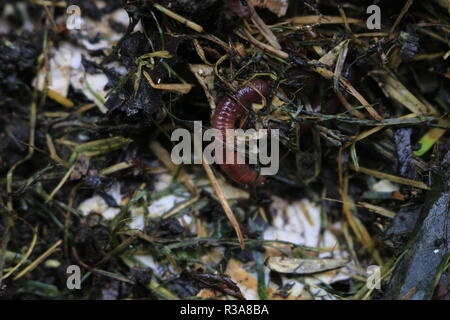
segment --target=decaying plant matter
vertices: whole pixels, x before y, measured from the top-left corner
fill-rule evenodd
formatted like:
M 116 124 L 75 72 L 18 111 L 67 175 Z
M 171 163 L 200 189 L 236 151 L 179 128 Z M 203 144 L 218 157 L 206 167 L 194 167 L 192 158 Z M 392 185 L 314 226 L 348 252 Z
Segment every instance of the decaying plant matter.
M 367 7 L 374 2 L 365 0 L 321 1 L 254 0 L 8 1 L 0 3 L 0 294 L 1 298 L 177 299 L 380 299 L 448 299 L 449 273 L 449 125 L 450 87 L 449 12 L 443 1 L 376 1 L 380 9 L 380 30 L 367 28 Z M 280 171 L 262 184 L 255 166 L 217 165 L 175 165 L 171 160 L 171 133 L 180 127 L 193 132 L 195 120 L 207 127 L 280 130 Z M 67 290 L 67 266 L 78 265 L 83 275 L 82 290 Z M 69 4 L 78 6 L 83 19 L 79 29 L 68 26 L 66 10 Z M 368 266 L 380 266 L 380 289 L 366 286 Z

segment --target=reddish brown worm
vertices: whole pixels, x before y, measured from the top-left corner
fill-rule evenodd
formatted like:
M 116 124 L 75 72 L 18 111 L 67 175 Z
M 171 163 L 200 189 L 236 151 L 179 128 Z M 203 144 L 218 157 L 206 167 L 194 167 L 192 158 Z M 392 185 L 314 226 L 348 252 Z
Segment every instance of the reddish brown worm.
M 253 80 L 250 84 L 239 89 L 235 95 L 224 97 L 218 104 L 212 117 L 212 127 L 221 131 L 224 136 L 227 129 L 235 129 L 235 124 L 242 114 L 244 110 L 254 103 L 263 99 L 261 95 L 265 95 L 269 92 L 269 87 L 268 83 L 262 80 Z M 265 177 L 260 175 L 255 169 L 245 164 L 238 164 L 237 159 L 238 155 L 236 151 L 232 153 L 228 152 L 224 149 L 224 161 L 221 167 L 228 177 L 240 184 L 245 185 L 264 185 Z M 228 142 L 226 138 L 223 140 Z

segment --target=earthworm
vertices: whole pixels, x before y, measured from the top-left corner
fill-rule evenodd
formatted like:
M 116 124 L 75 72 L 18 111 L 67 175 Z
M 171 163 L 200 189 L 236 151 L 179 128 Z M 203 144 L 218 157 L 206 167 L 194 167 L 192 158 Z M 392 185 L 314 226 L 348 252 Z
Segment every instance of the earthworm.
M 240 88 L 234 96 L 228 96 L 223 98 L 218 104 L 212 117 L 212 127 L 221 131 L 224 136 L 227 129 L 235 129 L 235 124 L 237 120 L 242 114 L 243 110 L 248 107 L 253 103 L 262 99 L 261 95 L 266 95 L 269 90 L 269 84 L 262 80 L 257 80 L 252 81 L 249 85 Z M 226 151 L 224 146 L 224 164 L 221 164 L 221 168 L 229 178 L 242 185 L 260 185 L 264 184 L 265 177 L 261 176 L 255 169 L 245 164 L 237 164 L 238 152 L 231 153 Z M 226 136 L 225 137 L 226 144 L 228 142 Z

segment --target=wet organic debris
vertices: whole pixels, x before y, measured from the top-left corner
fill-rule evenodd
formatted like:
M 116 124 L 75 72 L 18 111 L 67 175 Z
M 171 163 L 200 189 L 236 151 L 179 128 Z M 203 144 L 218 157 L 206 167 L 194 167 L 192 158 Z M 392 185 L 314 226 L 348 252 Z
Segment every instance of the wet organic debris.
M 233 0 L 81 1 L 2 1 L 0 7 L 0 297 L 5 299 L 52 298 L 123 299 L 336 299 L 344 298 L 448 299 L 448 240 L 444 226 L 448 226 L 448 141 L 450 93 L 448 33 L 450 29 L 448 11 L 441 1 L 377 1 L 382 13 L 380 30 L 366 29 L 367 7 L 372 1 L 339 1 Z M 204 128 L 209 128 L 212 111 L 223 97 L 229 97 L 256 78 L 268 82 L 271 88 L 262 103 L 249 106 L 239 124 L 243 128 L 280 129 L 280 171 L 262 187 L 242 187 L 227 179 L 219 167 L 211 165 L 174 165 L 170 158 L 172 131 L 178 128 L 194 129 L 193 121 L 201 120 Z M 67 266 L 78 265 L 83 273 L 82 290 L 67 290 Z M 365 286 L 368 265 L 381 266 L 382 288 L 380 292 Z M 81 29 L 68 29 L 66 7 L 78 4 L 82 14 Z
M 450 152 L 448 152 L 444 158 L 441 165 L 435 169 L 432 179 L 433 190 L 428 193 L 420 215 L 415 227 L 415 231 L 408 244 L 404 249 L 405 251 L 396 268 L 393 273 L 391 280 L 385 294 L 385 298 L 390 299 L 412 299 L 416 300 L 431 299 L 443 274 L 447 274 L 439 285 L 448 288 L 450 284 L 448 281 L 448 268 L 450 260 L 450 250 L 448 238 L 450 233 L 450 226 L 448 223 L 450 212 Z M 448 292 L 445 298 L 449 299 Z

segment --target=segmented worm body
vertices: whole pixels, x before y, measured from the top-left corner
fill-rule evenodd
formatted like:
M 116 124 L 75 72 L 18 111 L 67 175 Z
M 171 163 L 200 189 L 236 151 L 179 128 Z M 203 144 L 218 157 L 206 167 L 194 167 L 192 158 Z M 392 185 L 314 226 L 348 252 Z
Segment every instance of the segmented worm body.
M 265 95 L 269 92 L 269 87 L 268 83 L 262 80 L 253 80 L 251 84 L 242 88 L 233 96 L 224 97 L 219 103 L 216 108 L 212 118 L 212 127 L 218 129 L 224 134 L 226 143 L 234 143 L 234 139 L 230 141 L 225 135 L 226 129 L 235 129 L 235 124 L 241 115 L 243 111 L 253 103 L 260 101 L 262 99 L 261 95 Z M 238 164 L 237 161 L 238 156 L 237 152 L 229 153 L 223 148 L 224 160 L 221 166 L 222 170 L 233 180 L 244 185 L 263 185 L 265 178 L 258 173 L 255 169 L 245 164 Z

